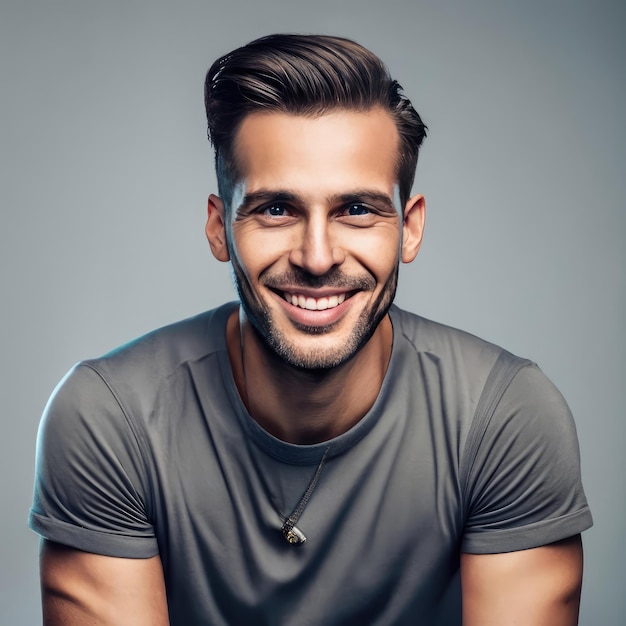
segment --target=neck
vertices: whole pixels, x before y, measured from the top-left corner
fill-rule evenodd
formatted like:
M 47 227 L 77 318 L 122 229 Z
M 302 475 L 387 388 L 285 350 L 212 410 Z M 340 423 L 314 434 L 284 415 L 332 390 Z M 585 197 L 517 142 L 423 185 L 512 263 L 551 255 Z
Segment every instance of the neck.
M 235 310 L 228 320 L 227 335 L 230 358 L 236 383 L 242 399 L 251 416 L 266 430 L 281 440 L 298 444 L 311 444 L 328 440 L 347 431 L 364 416 L 376 400 L 386 372 L 391 353 L 392 329 L 389 317 L 385 317 L 369 340 L 352 359 L 337 367 L 326 370 L 303 370 L 292 367 L 275 354 L 257 334 L 245 317 Z

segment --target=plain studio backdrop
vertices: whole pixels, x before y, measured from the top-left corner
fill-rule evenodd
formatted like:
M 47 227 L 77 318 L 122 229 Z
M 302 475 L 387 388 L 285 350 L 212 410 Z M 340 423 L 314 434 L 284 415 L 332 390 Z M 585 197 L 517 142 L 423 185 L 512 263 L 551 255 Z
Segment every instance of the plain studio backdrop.
M 35 439 L 40 414 L 55 384 L 76 361 L 100 354 L 140 334 L 234 298 L 228 267 L 213 260 L 203 234 L 206 199 L 216 188 L 210 148 L 206 140 L 202 95 L 204 72 L 217 56 L 262 35 L 277 32 L 320 32 L 352 37 L 382 56 L 429 125 L 414 189 L 427 195 L 428 211 L 425 242 L 416 263 L 402 269 L 397 303 L 418 313 L 473 332 L 537 362 L 566 396 L 576 418 L 581 445 L 583 477 L 596 526 L 584 535 L 587 561 L 580 623 L 586 626 L 623 624 L 626 605 L 624 589 L 625 459 L 625 236 L 625 4 L 606 0 L 387 0 L 245 1 L 85 0 L 0 0 L 0 161 L 2 310 L 1 345 L 2 434 L 0 438 L 1 515 L 0 562 L 0 624 L 26 626 L 40 622 L 36 537 L 25 527 L 32 489 Z

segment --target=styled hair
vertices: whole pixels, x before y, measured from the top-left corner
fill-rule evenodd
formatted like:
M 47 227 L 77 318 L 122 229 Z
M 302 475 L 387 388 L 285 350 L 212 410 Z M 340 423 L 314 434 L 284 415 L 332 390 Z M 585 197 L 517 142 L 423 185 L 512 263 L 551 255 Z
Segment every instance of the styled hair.
M 387 68 L 375 54 L 352 40 L 332 36 L 277 34 L 260 38 L 218 59 L 207 72 L 205 83 L 205 105 L 208 123 L 208 137 L 215 150 L 215 161 L 219 192 L 228 211 L 232 200 L 232 190 L 241 177 L 234 150 L 236 134 L 244 118 L 253 112 L 277 112 L 316 117 L 332 110 L 366 111 L 379 107 L 387 111 L 395 122 L 400 139 L 397 169 L 400 197 L 403 205 L 409 198 L 415 174 L 419 150 L 427 129 L 398 82 L 392 79 Z

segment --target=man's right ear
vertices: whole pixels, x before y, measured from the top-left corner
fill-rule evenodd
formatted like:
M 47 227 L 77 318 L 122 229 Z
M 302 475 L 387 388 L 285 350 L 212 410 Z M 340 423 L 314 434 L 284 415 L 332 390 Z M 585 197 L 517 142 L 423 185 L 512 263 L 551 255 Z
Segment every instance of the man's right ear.
M 220 261 L 225 262 L 230 261 L 230 256 L 228 250 L 226 235 L 224 207 L 224 203 L 218 196 L 211 194 L 208 199 L 207 220 L 205 229 L 206 235 L 210 245 L 211 250 L 215 258 Z

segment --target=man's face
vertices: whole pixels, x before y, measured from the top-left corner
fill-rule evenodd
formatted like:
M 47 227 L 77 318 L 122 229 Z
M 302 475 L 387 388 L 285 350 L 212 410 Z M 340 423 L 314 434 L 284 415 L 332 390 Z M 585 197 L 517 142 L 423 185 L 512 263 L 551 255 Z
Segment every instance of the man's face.
M 335 111 L 315 118 L 278 113 L 254 113 L 245 118 L 237 134 L 235 147 L 241 178 L 234 188 L 232 206 L 224 227 L 235 280 L 244 311 L 260 336 L 286 362 L 298 368 L 314 369 L 335 367 L 350 358 L 368 341 L 387 312 L 395 293 L 402 240 L 403 212 L 399 204 L 396 170 L 399 137 L 394 123 L 388 113 L 377 109 L 366 112 Z

